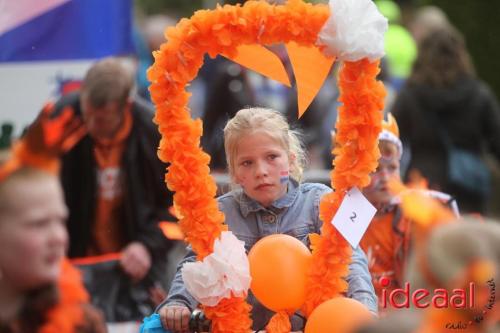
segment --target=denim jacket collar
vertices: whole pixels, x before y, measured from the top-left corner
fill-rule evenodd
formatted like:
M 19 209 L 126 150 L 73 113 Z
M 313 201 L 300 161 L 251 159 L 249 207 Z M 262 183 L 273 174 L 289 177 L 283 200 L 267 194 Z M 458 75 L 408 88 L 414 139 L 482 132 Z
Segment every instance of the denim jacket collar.
M 268 209 L 271 208 L 278 210 L 278 211 L 291 206 L 295 199 L 297 195 L 299 186 L 298 182 L 290 178 L 288 184 L 287 193 L 282 197 L 273 202 Z M 239 196 L 241 200 L 238 200 L 240 208 L 242 215 L 246 218 L 249 213 L 256 212 L 262 210 L 267 210 L 262 205 L 245 194 L 243 190 L 241 190 Z

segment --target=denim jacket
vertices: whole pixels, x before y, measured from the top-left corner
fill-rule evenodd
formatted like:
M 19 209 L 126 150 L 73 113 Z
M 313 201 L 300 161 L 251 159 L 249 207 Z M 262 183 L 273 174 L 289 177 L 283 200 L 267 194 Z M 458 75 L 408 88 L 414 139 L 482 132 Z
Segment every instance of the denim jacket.
M 309 247 L 309 233 L 320 233 L 321 222 L 319 218 L 319 203 L 322 195 L 331 191 L 329 187 L 321 184 L 311 183 L 300 184 L 290 179 L 287 194 L 274 202 L 266 208 L 250 198 L 241 190 L 234 190 L 218 198 L 219 207 L 225 215 L 225 222 L 237 238 L 245 242 L 247 253 L 258 240 L 268 235 L 280 233 L 290 235 L 300 240 Z M 346 279 L 349 284 L 347 296 L 357 300 L 366 305 L 371 312 L 377 313 L 377 300 L 371 280 L 365 255 L 359 246 L 353 250 L 352 261 L 349 267 L 350 271 Z M 167 298 L 160 307 L 164 305 L 183 305 L 193 310 L 198 304 L 185 288 L 182 281 L 181 269 L 184 263 L 197 260 L 194 253 L 190 248 L 186 256 L 179 264 Z M 253 307 L 252 311 L 253 329 L 262 329 L 274 313 L 261 305 L 249 290 L 248 301 Z M 294 315 L 291 319 L 292 325 L 292 330 L 302 330 L 304 324 L 300 317 Z

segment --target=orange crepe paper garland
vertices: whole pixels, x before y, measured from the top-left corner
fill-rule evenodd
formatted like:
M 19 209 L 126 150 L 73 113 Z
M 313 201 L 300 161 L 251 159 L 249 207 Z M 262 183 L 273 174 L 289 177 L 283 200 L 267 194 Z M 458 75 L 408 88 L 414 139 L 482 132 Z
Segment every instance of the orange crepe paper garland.
M 58 288 L 60 292 L 60 301 L 49 311 L 46 324 L 39 329 L 39 333 L 67 333 L 76 332 L 79 326 L 84 324 L 84 314 L 81 306 L 88 303 L 90 299 L 88 294 L 83 284 L 81 274 L 77 269 L 70 264 L 68 260 L 64 260 L 61 265 L 62 267 L 58 284 Z
M 382 83 L 377 81 L 376 77 L 379 71 L 378 62 L 370 63 L 367 59 L 356 62 L 348 62 L 344 63 L 339 76 L 340 100 L 343 104 L 339 109 L 339 117 L 337 121 L 336 148 L 332 151 L 336 157 L 333 162 L 334 168 L 331 174 L 333 192 L 323 196 L 320 203 L 320 217 L 323 222 L 322 235 L 311 235 L 311 242 L 313 249 L 313 262 L 307 292 L 308 298 L 303 308 L 306 317 L 321 303 L 346 291 L 348 286 L 344 279 L 348 274 L 352 251 L 350 246 L 330 222 L 336 213 L 347 191 L 352 187 L 363 188 L 370 183 L 370 173 L 376 169 L 380 155 L 378 147 L 378 135 L 381 130 L 383 101 L 385 94 L 385 90 Z

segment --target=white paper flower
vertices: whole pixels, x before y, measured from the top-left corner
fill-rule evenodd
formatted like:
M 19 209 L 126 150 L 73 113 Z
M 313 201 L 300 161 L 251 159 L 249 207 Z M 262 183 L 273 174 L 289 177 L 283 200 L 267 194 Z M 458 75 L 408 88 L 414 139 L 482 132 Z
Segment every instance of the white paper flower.
M 182 271 L 183 282 L 190 293 L 198 302 L 208 306 L 215 306 L 221 299 L 230 297 L 232 291 L 233 295 L 242 297 L 246 296 L 251 281 L 248 257 L 245 252 L 244 243 L 236 238 L 230 231 L 221 233 L 220 239 L 215 240 L 213 253 L 204 258 L 202 262 L 188 263 L 184 264 Z
M 357 61 L 365 57 L 373 61 L 380 58 L 384 55 L 384 35 L 388 28 L 388 21 L 378 10 L 375 4 L 370 0 L 330 0 L 329 4 L 331 13 L 329 18 L 318 35 L 317 45 L 326 45 L 325 53 L 335 56 L 342 61 Z

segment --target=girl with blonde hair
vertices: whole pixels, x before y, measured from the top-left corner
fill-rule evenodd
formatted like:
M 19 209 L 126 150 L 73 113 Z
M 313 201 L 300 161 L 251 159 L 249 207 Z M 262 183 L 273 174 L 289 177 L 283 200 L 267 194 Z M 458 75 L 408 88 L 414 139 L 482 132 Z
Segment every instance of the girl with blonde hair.
M 237 188 L 218 198 L 220 209 L 225 215 L 225 222 L 236 237 L 245 242 L 245 247 L 248 252 L 259 239 L 272 234 L 288 234 L 309 245 L 309 233 L 320 233 L 322 223 L 318 215 L 319 205 L 322 195 L 332 190 L 323 184 L 309 183 L 300 183 L 305 161 L 304 152 L 297 132 L 291 129 L 284 117 L 277 111 L 261 108 L 248 108 L 239 111 L 226 125 L 224 131 L 225 149 L 230 176 Z M 159 311 L 164 327 L 175 332 L 186 331 L 190 313 L 199 305 L 185 288 L 180 269 L 184 263 L 195 260 L 195 254 L 191 251 L 181 263 L 166 300 Z M 365 256 L 361 249 L 357 248 L 353 252 L 349 275 L 346 279 L 349 284 L 347 296 L 355 299 L 366 305 L 373 313 L 377 313 L 377 299 L 375 295 L 368 270 Z M 267 309 L 250 293 L 247 299 L 252 306 L 253 329 L 263 328 L 274 313 Z M 293 331 L 301 330 L 304 324 L 300 316 L 292 315 L 291 322 Z

